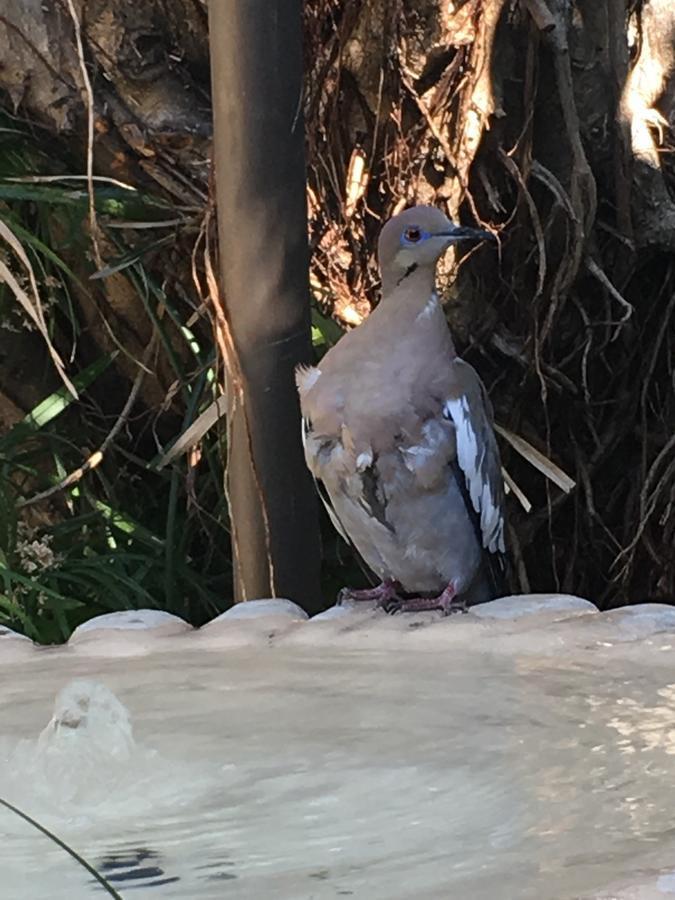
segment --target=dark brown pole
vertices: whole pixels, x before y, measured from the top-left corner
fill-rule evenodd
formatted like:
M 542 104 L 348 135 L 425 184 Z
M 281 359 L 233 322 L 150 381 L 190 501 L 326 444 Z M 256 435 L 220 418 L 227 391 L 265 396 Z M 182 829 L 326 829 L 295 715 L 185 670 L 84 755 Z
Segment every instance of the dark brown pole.
M 296 363 L 311 361 L 311 344 L 302 97 L 302 0 L 209 0 L 211 62 L 215 132 L 214 157 L 217 193 L 221 286 L 244 381 L 246 416 L 240 406 L 231 419 L 228 480 L 235 561 L 235 591 L 237 600 L 276 596 L 291 598 L 310 611 L 320 607 L 318 519 L 314 489 L 302 456 L 299 409 L 293 374 Z M 267 551 L 271 552 L 272 567 L 268 566 Z

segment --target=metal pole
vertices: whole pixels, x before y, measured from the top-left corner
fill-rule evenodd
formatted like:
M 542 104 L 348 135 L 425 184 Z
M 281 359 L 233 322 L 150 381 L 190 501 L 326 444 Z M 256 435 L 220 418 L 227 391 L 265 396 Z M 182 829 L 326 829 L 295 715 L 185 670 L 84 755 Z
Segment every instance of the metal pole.
M 228 473 L 228 487 L 234 534 L 235 595 L 238 600 L 270 596 L 289 597 L 310 611 L 320 607 L 318 519 L 314 489 L 302 457 L 299 408 L 293 374 L 296 363 L 311 361 L 311 344 L 302 97 L 302 0 L 210 0 L 209 12 L 214 121 L 214 159 L 218 213 L 220 274 L 223 294 L 244 381 L 246 416 L 240 407 L 231 419 Z

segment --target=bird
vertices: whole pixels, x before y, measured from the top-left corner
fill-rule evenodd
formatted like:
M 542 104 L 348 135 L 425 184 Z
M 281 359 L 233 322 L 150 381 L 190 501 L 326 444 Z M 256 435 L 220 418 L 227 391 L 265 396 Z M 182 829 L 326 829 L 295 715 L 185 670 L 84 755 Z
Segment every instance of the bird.
M 456 225 L 438 207 L 419 205 L 404 210 L 383 225 L 377 246 L 382 285 L 380 302 L 360 325 L 343 335 L 315 366 L 298 365 L 295 375 L 300 402 L 305 459 L 336 530 L 350 543 L 381 582 L 376 587 L 358 590 L 343 587 L 338 600 L 374 600 L 389 613 L 439 610 L 446 615 L 498 596 L 505 557 L 504 485 L 491 405 L 484 385 L 474 368 L 457 354 L 435 286 L 436 263 L 452 245 L 495 239 L 489 231 Z

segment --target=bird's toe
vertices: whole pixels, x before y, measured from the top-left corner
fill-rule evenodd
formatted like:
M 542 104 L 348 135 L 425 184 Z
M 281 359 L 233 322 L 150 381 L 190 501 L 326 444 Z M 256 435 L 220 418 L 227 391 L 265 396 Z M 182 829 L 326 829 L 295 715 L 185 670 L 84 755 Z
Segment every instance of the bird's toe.
M 382 600 L 378 605 L 378 607 L 383 609 L 386 614 L 393 615 L 402 611 L 404 607 L 404 601 L 398 597 L 392 597 Z

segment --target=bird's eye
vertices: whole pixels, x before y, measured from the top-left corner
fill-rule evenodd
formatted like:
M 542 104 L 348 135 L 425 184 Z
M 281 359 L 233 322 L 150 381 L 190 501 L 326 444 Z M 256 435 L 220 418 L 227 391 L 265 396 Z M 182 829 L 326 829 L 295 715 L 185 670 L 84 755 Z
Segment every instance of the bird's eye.
M 414 243 L 418 242 L 421 238 L 421 231 L 419 227 L 415 226 L 411 226 L 405 230 L 404 235 L 405 239 L 409 242 Z

